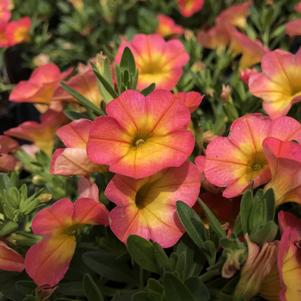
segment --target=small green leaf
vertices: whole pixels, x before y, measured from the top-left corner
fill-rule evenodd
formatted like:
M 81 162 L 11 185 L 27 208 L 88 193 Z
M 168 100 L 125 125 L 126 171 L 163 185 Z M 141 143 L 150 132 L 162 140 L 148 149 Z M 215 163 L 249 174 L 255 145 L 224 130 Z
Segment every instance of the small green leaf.
M 101 110 L 89 100 L 85 97 L 69 86 L 66 83 L 62 82 L 61 85 L 63 89 L 71 95 L 84 107 L 88 110 L 91 111 L 97 115 L 101 115 Z
M 160 273 L 160 269 L 155 258 L 154 251 L 154 247 L 152 243 L 148 241 L 141 237 L 134 235 L 130 235 L 127 241 L 127 247 L 130 254 L 134 261 L 142 268 L 149 271 L 156 273 Z
M 209 208 L 206 205 L 206 204 L 199 199 L 198 200 L 198 201 L 203 210 L 204 210 L 209 221 L 209 224 L 212 229 L 217 235 L 220 238 L 225 238 L 226 236 L 226 234 L 222 227 L 220 222 L 219 221 Z
M 119 97 L 118 96 L 114 89 L 108 81 L 99 73 L 94 65 L 92 65 L 93 67 L 94 74 L 95 74 L 97 78 L 101 83 L 106 90 L 112 97 L 113 98 Z
M 163 278 L 163 282 L 166 300 L 167 301 L 195 301 L 194 297 L 190 291 L 187 286 L 172 274 L 170 273 L 166 273 Z
M 83 288 L 86 298 L 87 296 L 88 301 L 104 301 L 104 300 L 103 296 L 99 288 L 96 284 L 93 279 L 89 274 L 85 274 L 83 280 Z
M 210 299 L 210 294 L 208 289 L 201 279 L 197 277 L 192 277 L 185 281 L 185 284 L 189 289 L 193 296 L 195 300 L 196 301 L 209 301 Z
M 260 228 L 255 232 L 251 232 L 250 235 L 250 239 L 256 243 L 260 245 L 263 245 L 264 243 L 265 242 L 274 240 L 276 236 L 278 231 L 278 227 L 276 223 L 274 221 L 270 221 Z
M 155 83 L 153 83 L 149 85 L 149 86 L 145 88 L 140 92 L 145 96 L 146 96 L 152 92 L 155 88 L 156 87 Z
M 127 69 L 131 74 L 134 74 L 136 70 L 135 60 L 133 55 L 131 51 L 128 47 L 125 47 L 125 48 L 122 55 L 120 63 L 120 67 L 123 69 Z
M 253 197 L 252 192 L 253 191 L 249 190 L 245 192 L 242 197 L 240 207 L 240 220 L 243 233 L 249 233 L 249 217 L 252 210 Z

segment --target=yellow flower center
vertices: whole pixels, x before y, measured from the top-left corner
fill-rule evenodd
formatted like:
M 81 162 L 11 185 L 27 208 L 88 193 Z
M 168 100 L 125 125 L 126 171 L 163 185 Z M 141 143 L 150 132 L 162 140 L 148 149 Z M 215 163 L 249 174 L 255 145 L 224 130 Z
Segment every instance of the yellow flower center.
M 151 188 L 151 183 L 147 183 L 141 186 L 141 187 L 136 194 L 135 199 L 135 203 L 137 207 L 137 208 L 142 209 L 148 205 L 151 201 L 147 198 L 147 195 Z
M 137 147 L 145 143 L 145 140 L 140 138 L 141 139 L 137 139 L 134 143 L 135 146 Z
M 250 176 L 250 178 L 251 180 L 258 176 L 262 170 L 266 167 L 267 163 L 263 152 L 256 152 L 258 153 L 254 153 L 248 164 L 248 173 Z

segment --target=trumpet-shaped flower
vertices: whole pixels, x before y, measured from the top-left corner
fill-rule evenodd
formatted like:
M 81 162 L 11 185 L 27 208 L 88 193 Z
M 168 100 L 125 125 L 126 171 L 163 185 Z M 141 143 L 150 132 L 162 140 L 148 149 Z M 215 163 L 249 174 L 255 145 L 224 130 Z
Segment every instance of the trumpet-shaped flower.
M 26 254 L 25 261 L 25 270 L 38 286 L 46 286 L 53 287 L 63 278 L 68 268 L 76 248 L 76 232 L 84 225 L 108 225 L 107 210 L 104 205 L 92 199 L 86 198 L 79 198 L 73 203 L 68 199 L 62 199 L 56 202 L 48 208 L 43 209 L 37 213 L 32 222 L 32 230 L 34 234 L 43 236 L 43 239 L 31 247 Z
M 98 107 L 99 107 L 102 99 L 102 95 L 100 93 L 99 88 L 97 84 L 97 80 L 90 65 L 89 67 L 84 66 L 80 66 L 79 73 L 66 82 L 66 84 L 88 99 Z M 65 91 L 63 88 L 59 87 L 54 94 L 54 100 L 62 102 L 76 102 L 75 98 Z
M 24 260 L 22 256 L 14 250 L 8 246 L 2 241 L 0 241 L 0 270 L 9 271 L 22 272 L 24 269 Z
M 126 242 L 129 235 L 135 234 L 158 243 L 165 248 L 173 246 L 179 239 L 184 232 L 176 215 L 176 203 L 179 199 L 191 207 L 193 206 L 198 196 L 200 188 L 200 175 L 196 166 L 191 163 L 187 162 L 180 167 L 167 169 L 151 177 L 138 180 L 119 175 L 115 175 L 106 188 L 105 193 L 106 197 L 117 205 L 109 214 L 110 226 L 115 235 L 122 241 Z
M 301 237 L 301 221 L 294 215 L 288 212 L 281 211 L 278 216 L 279 220 L 279 224 L 282 232 L 281 239 L 279 244 L 278 259 L 278 267 L 280 278 L 281 287 L 280 296 L 280 301 L 297 301 L 301 299 L 300 283 L 301 271 L 301 249 L 300 245 Z
M 249 10 L 251 5 L 251 1 L 246 1 L 246 2 L 239 4 L 233 5 L 226 9 L 222 11 L 216 19 L 216 22 L 220 24 L 230 24 L 238 27 L 243 28 L 246 26 L 246 19 L 249 13 Z
M 31 25 L 31 21 L 29 17 L 25 17 L 23 18 L 9 22 L 6 27 L 6 34 L 8 41 L 8 46 L 12 46 L 25 42 L 29 40 L 30 36 L 29 34 Z
M 2 0 L 0 3 L 0 23 L 5 23 L 9 21 L 11 17 L 10 6 L 10 0 Z
M 61 80 L 69 76 L 72 70 L 70 68 L 65 72 L 61 73 L 59 69 L 56 65 L 52 64 L 46 64 L 35 69 L 31 76 L 29 80 L 19 82 L 16 86 L 12 91 L 9 97 L 10 101 L 17 102 L 29 102 L 45 104 L 50 105 L 53 98 L 53 95 L 59 84 Z
M 207 48 L 215 49 L 218 48 L 224 48 L 231 42 L 231 37 L 229 31 L 233 30 L 233 26 L 244 28 L 246 24 L 246 18 L 248 14 L 251 3 L 252 2 L 248 1 L 241 4 L 234 5 L 228 8 L 223 11 L 217 16 L 215 25 L 209 29 L 204 31 L 200 31 L 198 35 L 198 39 L 201 45 Z M 235 48 L 241 52 L 243 47 L 245 47 L 249 45 L 253 46 L 253 50 L 255 48 L 254 43 L 247 38 L 242 38 L 238 36 L 232 47 L 236 46 Z M 244 46 L 245 41 L 248 43 Z M 248 50 L 244 50 L 245 52 Z
M 263 108 L 271 118 L 276 118 L 287 114 L 293 104 L 301 100 L 301 79 L 299 75 L 301 68 L 301 49 L 295 55 L 281 50 L 276 50 L 266 53 L 264 56 L 261 64 L 262 72 L 255 75 L 252 75 L 249 81 L 249 88 L 251 93 L 263 100 Z
M 56 133 L 60 140 L 64 142 L 66 148 L 60 148 L 55 151 L 52 157 L 50 168 L 50 173 L 59 175 L 63 175 L 67 176 L 72 175 L 82 175 L 84 176 L 94 172 L 103 170 L 103 167 L 93 163 L 88 159 L 86 149 L 89 133 L 91 127 L 92 121 L 85 119 L 78 119 L 58 129 Z
M 230 40 L 230 50 L 236 55 L 241 54 L 239 65 L 240 69 L 245 69 L 254 65 L 260 62 L 263 56 L 269 49 L 265 48 L 261 42 L 257 40 L 253 40 L 233 27 L 228 27 L 228 31 Z
M 234 197 L 242 194 L 244 190 L 253 185 L 253 187 L 257 187 L 268 182 L 270 179 L 271 174 L 263 148 L 263 141 L 268 137 L 274 137 L 283 140 L 296 140 L 301 141 L 301 127 L 298 121 L 289 117 L 283 117 L 272 121 L 269 118 L 259 114 L 250 114 L 242 117 L 233 122 L 228 137 L 218 137 L 212 140 L 208 145 L 206 151 L 206 158 L 204 172 L 206 178 L 210 183 L 220 187 L 225 187 L 223 195 L 228 198 Z
M 299 36 L 301 35 L 301 19 L 296 19 L 298 20 L 293 20 L 286 23 L 285 27 L 285 31 L 290 37 Z
M 64 113 L 51 110 L 48 110 L 46 113 L 42 114 L 40 119 L 41 121 L 40 123 L 33 121 L 28 121 L 24 122 L 17 127 L 9 129 L 4 133 L 7 135 L 21 139 L 30 141 L 34 143 L 39 149 L 50 155 L 52 151 L 54 143 L 56 129 L 60 127 L 67 122 L 67 118 L 65 117 Z
M 0 135 L 0 172 L 6 172 L 14 170 L 15 167 L 17 162 L 16 158 L 10 153 L 14 152 L 18 147 L 18 143 L 13 139 L 9 137 L 4 135 Z
M 117 55 L 115 59 L 116 63 L 120 62 L 123 51 L 127 46 L 132 51 L 139 74 L 138 79 L 138 88 L 142 89 L 155 82 L 157 88 L 171 89 L 176 85 L 182 74 L 184 65 L 189 61 L 189 55 L 185 50 L 183 44 L 178 40 L 174 39 L 166 41 L 158 34 L 147 35 L 141 34 L 136 34 L 131 42 L 123 41 L 120 46 Z
M 170 167 L 177 167 L 183 164 L 193 150 L 194 144 L 194 139 L 192 134 L 187 128 L 190 121 L 190 115 L 189 111 L 170 91 L 156 90 L 145 97 L 138 92 L 131 90 L 127 90 L 114 100 L 113 100 L 106 106 L 107 116 L 98 117 L 92 124 L 88 141 L 87 148 L 88 158 L 94 163 L 109 165 L 110 171 L 138 179 L 155 174 L 165 168 Z
M 301 274 L 301 249 L 299 245 L 301 237 L 301 222 L 296 216 L 289 212 L 281 211 L 278 216 L 279 225 L 282 233 L 281 235 L 281 239 L 278 245 L 277 263 L 277 267 L 273 269 L 271 273 L 263 280 L 259 292 L 267 301 L 297 301 L 301 299 L 301 294 L 299 282 Z
M 263 144 L 265 156 L 266 156 L 272 176 L 271 181 L 266 185 L 265 189 L 273 188 L 275 196 L 276 204 L 279 205 L 286 202 L 296 202 L 301 204 L 301 147 L 298 143 L 289 141 L 284 141 L 274 138 L 266 138 Z
M 186 17 L 190 17 L 201 10 L 202 9 L 204 4 L 204 0 L 177 0 L 179 10 L 182 16 Z
M 163 37 L 168 37 L 174 35 L 181 35 L 184 33 L 184 29 L 180 26 L 175 23 L 173 19 L 168 16 L 161 14 L 157 17 L 158 22 L 158 26 L 156 32 Z
M 179 92 L 175 94 L 175 97 L 187 107 L 191 113 L 195 111 L 199 106 L 201 104 L 204 97 L 205 96 L 200 94 L 200 93 L 193 91 L 189 92 Z

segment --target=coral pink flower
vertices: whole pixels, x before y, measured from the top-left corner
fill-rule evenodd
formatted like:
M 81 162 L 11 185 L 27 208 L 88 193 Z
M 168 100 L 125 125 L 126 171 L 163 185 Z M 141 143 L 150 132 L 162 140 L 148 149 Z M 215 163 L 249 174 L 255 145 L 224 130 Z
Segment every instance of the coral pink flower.
M 42 240 L 30 248 L 27 253 L 25 259 L 25 267 L 28 274 L 38 286 L 46 286 L 53 287 L 61 280 L 68 269 L 76 247 L 76 233 L 82 226 L 87 224 L 92 225 L 108 225 L 108 212 L 104 205 L 92 199 L 86 198 L 79 198 L 73 203 L 68 199 L 62 199 L 56 202 L 48 208 L 43 209 L 37 213 L 32 222 L 32 229 L 33 233 L 43 236 Z
M 270 170 L 263 149 L 263 141 L 268 137 L 274 137 L 283 140 L 294 140 L 301 141 L 301 124 L 296 120 L 289 117 L 283 117 L 272 121 L 268 118 L 259 114 L 250 114 L 239 118 L 233 122 L 228 137 L 218 137 L 212 140 L 208 145 L 206 151 L 206 158 L 204 172 L 206 178 L 210 183 L 220 187 L 225 187 L 223 196 L 229 198 L 237 196 L 241 194 L 250 186 L 257 187 L 270 181 Z
M 277 266 L 272 271 L 262 282 L 259 293 L 267 300 L 272 301 L 298 301 L 301 297 L 301 293 L 299 287 L 299 281 L 301 273 L 301 249 L 299 245 L 301 238 L 301 221 L 291 213 L 283 211 L 279 211 L 278 217 L 279 225 L 282 233 L 280 242 L 278 244 Z
M 22 256 L 14 250 L 8 246 L 2 241 L 0 241 L 0 270 L 9 271 L 22 272 L 24 269 L 24 260 Z
M 175 94 L 175 97 L 180 101 L 188 108 L 191 113 L 195 111 L 198 108 L 202 101 L 204 97 L 205 96 L 200 94 L 200 93 L 193 91 L 189 92 L 179 92 Z
M 97 80 L 90 65 L 89 67 L 84 66 L 79 68 L 79 73 L 66 82 L 66 84 L 88 99 L 98 107 L 100 106 L 100 103 L 103 98 L 100 93 L 99 88 L 97 84 Z M 77 102 L 70 94 L 66 92 L 63 88 L 59 87 L 55 92 L 54 96 L 54 100 L 58 101 L 67 102 Z
M 301 49 L 295 55 L 281 50 L 276 50 L 266 53 L 264 56 L 261 63 L 262 73 L 250 77 L 249 84 L 250 92 L 263 100 L 263 108 L 271 118 L 276 118 L 287 114 L 293 104 L 301 100 L 301 78 L 299 75 L 301 68 Z
M 233 53 L 237 55 L 241 55 L 239 65 L 240 69 L 244 69 L 254 65 L 260 62 L 263 56 L 268 50 L 261 42 L 257 40 L 253 40 L 244 34 L 240 32 L 233 27 L 228 27 L 228 31 L 230 40 L 230 48 Z
M 89 179 L 85 177 L 80 177 L 78 183 L 77 191 L 78 193 L 78 198 L 89 198 L 93 199 L 98 202 L 99 202 L 99 193 L 98 186 L 93 182 Z
M 300 14 L 301 10 L 301 1 L 299 1 L 295 6 L 295 11 L 299 12 Z
M 104 168 L 89 161 L 87 154 L 86 149 L 89 133 L 91 127 L 92 121 L 85 119 L 78 119 L 60 128 L 56 132 L 57 136 L 64 142 L 66 148 L 60 148 L 55 151 L 52 157 L 50 168 L 50 173 L 53 174 L 69 176 L 70 175 L 82 175 L 84 176 L 97 171 L 102 171 Z
M 14 170 L 15 166 L 16 166 L 17 162 L 16 158 L 10 153 L 14 152 L 18 147 L 18 143 L 13 139 L 7 136 L 1 135 L 0 136 L 0 172 L 6 172 Z
M 126 242 L 129 235 L 135 234 L 158 243 L 165 248 L 171 247 L 177 242 L 184 232 L 176 215 L 176 203 L 179 199 L 184 202 L 189 206 L 193 206 L 198 196 L 200 188 L 200 175 L 198 169 L 192 163 L 186 162 L 181 167 L 168 169 L 151 177 L 138 180 L 119 175 L 115 175 L 106 188 L 105 193 L 106 197 L 117 205 L 109 214 L 110 226 L 113 232 L 121 241 Z
M 249 13 L 249 10 L 251 5 L 251 1 L 246 1 L 246 2 L 239 4 L 233 5 L 226 9 L 222 11 L 216 19 L 216 22 L 222 24 L 230 24 L 238 27 L 243 28 L 246 26 L 246 18 Z
M 31 21 L 29 17 L 25 17 L 14 21 L 12 21 L 8 23 L 6 29 L 6 33 L 9 45 L 9 46 L 13 46 L 17 44 L 25 42 L 29 40 L 29 34 L 31 23 Z
M 301 237 L 301 221 L 297 217 L 292 214 L 288 212 L 281 211 L 278 216 L 280 228 L 282 233 L 281 238 L 279 245 L 278 256 L 278 267 L 280 278 L 281 287 L 280 296 L 280 301 L 296 301 L 301 299 L 300 283 L 301 271 L 301 249 L 300 245 Z
M 98 117 L 93 123 L 91 127 L 87 148 L 88 156 L 91 161 L 100 164 L 109 165 L 110 171 L 138 179 L 155 174 L 165 168 L 170 167 L 177 167 L 183 164 L 193 150 L 194 144 L 194 139 L 192 134 L 187 128 L 190 121 L 190 114 L 188 110 L 173 94 L 168 91 L 162 90 L 156 90 L 146 97 L 138 92 L 131 90 L 127 90 L 121 94 L 118 98 L 112 101 L 107 105 L 106 109 L 108 116 Z
M 139 71 L 138 84 L 138 89 L 142 89 L 155 82 L 157 88 L 171 89 L 176 85 L 182 74 L 184 65 L 189 61 L 189 55 L 185 50 L 183 44 L 178 40 L 174 39 L 166 41 L 158 34 L 147 35 L 141 34 L 136 34 L 131 42 L 123 41 L 120 46 L 115 61 L 116 63 L 120 63 L 122 54 L 125 47 L 129 47 L 134 56 L 137 67 Z
M 253 75 L 258 73 L 258 71 L 254 68 L 251 69 L 249 68 L 245 69 L 240 71 L 240 79 L 247 85 L 248 85 L 250 77 Z
M 175 23 L 173 19 L 168 16 L 161 14 L 157 17 L 158 22 L 158 26 L 156 32 L 162 36 L 162 37 L 166 37 L 174 35 L 181 35 L 184 33 L 184 29 L 180 26 Z
M 241 4 L 234 5 L 228 8 L 221 12 L 219 16 L 217 16 L 215 25 L 209 29 L 205 31 L 200 31 L 198 35 L 198 39 L 201 45 L 204 47 L 213 49 L 226 47 L 229 43 L 231 38 L 229 35 L 229 29 L 233 28 L 233 26 L 237 26 L 243 28 L 245 27 L 246 23 L 246 18 L 248 14 L 251 3 L 252 2 L 248 1 Z M 243 45 L 244 40 L 240 41 Z M 241 46 L 238 48 L 240 49 L 243 47 Z M 247 43 L 249 42 L 247 39 Z
M 6 33 L 6 29 L 7 23 L 1 22 L 0 23 L 0 48 L 4 48 L 8 47 L 8 41 Z
M 301 204 L 301 147 L 297 142 L 284 141 L 274 138 L 266 138 L 263 144 L 265 155 L 267 159 L 272 176 L 271 180 L 265 187 L 265 189 L 273 188 L 275 196 L 276 204 L 279 205 L 286 202 L 296 202 Z M 298 139 L 299 143 L 300 139 Z
M 285 27 L 285 31 L 290 37 L 299 36 L 301 35 L 301 19 L 296 19 L 298 20 L 293 20 L 286 23 Z
M 207 30 L 203 30 L 198 33 L 198 40 L 201 45 L 206 48 L 215 49 L 220 48 L 224 48 L 228 45 L 229 41 L 229 36 L 227 31 L 225 27 L 226 25 L 216 24 L 216 25 Z
M 28 121 L 24 122 L 17 127 L 9 129 L 4 133 L 7 135 L 26 140 L 33 142 L 39 149 L 50 155 L 52 151 L 54 143 L 56 129 L 60 127 L 67 122 L 67 118 L 65 117 L 64 113 L 60 112 L 56 112 L 49 109 L 46 113 L 42 114 L 40 119 L 41 121 L 40 123 L 33 121 Z
M 31 76 L 29 80 L 19 82 L 16 86 L 12 91 L 10 95 L 9 99 L 14 102 L 29 102 L 40 103 L 49 105 L 53 97 L 53 95 L 59 84 L 61 80 L 67 77 L 71 73 L 71 69 L 61 73 L 58 67 L 54 64 L 46 64 L 35 69 Z
M 11 17 L 10 8 L 10 0 L 1 0 L 0 5 L 0 22 L 1 22 L 5 23 L 9 21 Z
M 204 4 L 204 0 L 177 0 L 178 4 L 178 7 L 181 14 L 182 15 L 185 17 L 190 17 L 201 10 L 202 9 Z

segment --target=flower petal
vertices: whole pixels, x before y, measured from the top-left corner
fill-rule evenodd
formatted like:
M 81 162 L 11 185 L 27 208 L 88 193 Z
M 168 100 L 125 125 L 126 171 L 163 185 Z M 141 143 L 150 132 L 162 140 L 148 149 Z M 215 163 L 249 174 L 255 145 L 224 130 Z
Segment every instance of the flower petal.
M 4 242 L 0 241 L 0 270 L 9 271 L 22 272 L 24 268 L 24 260 L 22 256 L 14 250 L 6 245 Z

